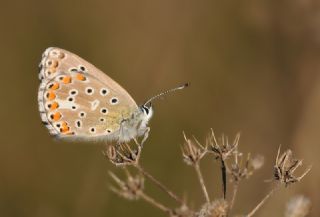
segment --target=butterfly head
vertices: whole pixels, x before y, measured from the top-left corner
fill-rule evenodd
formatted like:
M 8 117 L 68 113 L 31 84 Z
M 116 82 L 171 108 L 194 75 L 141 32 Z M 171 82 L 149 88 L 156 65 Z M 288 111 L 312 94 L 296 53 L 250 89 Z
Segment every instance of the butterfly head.
M 119 141 L 128 141 L 132 139 L 130 138 L 135 138 L 141 136 L 145 133 L 148 128 L 148 123 L 150 120 L 153 114 L 153 110 L 152 103 L 154 100 L 158 99 L 163 96 L 173 92 L 177 90 L 179 90 L 183 89 L 189 85 L 188 83 L 183 85 L 182 85 L 172 89 L 170 89 L 166 91 L 156 95 L 147 100 L 146 102 L 139 106 L 137 110 L 133 112 L 131 118 L 127 119 L 123 119 L 121 126 L 121 133 L 119 137 Z
M 149 103 L 141 105 L 140 108 L 144 115 L 147 120 L 148 118 L 148 120 L 152 117 L 153 113 L 152 103 L 150 101 Z
M 129 142 L 132 138 L 136 138 L 141 136 L 145 134 L 145 133 L 148 128 L 148 123 L 151 118 L 153 113 L 153 109 L 152 108 L 151 103 L 147 105 L 142 105 L 132 112 L 130 117 L 126 118 L 123 117 L 121 121 L 121 127 L 119 131 L 118 140 L 118 142 L 122 143 L 123 142 Z
M 153 114 L 153 111 L 152 102 L 157 99 L 161 97 L 177 90 L 183 89 L 189 85 L 188 83 L 183 85 L 182 85 L 172 89 L 170 89 L 166 91 L 156 95 L 147 100 L 147 101 L 140 106 L 139 107 L 137 112 L 133 114 L 131 121 L 132 123 L 136 123 L 139 129 L 137 130 L 143 130 L 148 127 L 147 126 L 147 125 Z

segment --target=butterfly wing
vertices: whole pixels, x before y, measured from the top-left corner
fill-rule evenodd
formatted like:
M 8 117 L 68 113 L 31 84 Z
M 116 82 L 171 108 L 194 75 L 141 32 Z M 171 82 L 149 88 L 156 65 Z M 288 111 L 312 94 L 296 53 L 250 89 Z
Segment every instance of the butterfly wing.
M 41 81 L 39 89 L 38 98 L 39 108 L 42 120 L 49 130 L 51 134 L 60 137 L 82 138 L 87 139 L 100 137 L 108 139 L 115 139 L 120 129 L 121 120 L 129 118 L 138 107 L 130 95 L 117 83 L 94 66 L 76 55 L 63 49 L 55 48 L 49 48 L 44 52 L 40 66 L 40 72 L 39 77 Z

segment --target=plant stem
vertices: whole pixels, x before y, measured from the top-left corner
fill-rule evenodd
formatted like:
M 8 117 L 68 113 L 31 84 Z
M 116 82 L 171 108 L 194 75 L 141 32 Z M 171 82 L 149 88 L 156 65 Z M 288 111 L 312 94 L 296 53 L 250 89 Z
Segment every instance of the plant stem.
M 233 189 L 233 193 L 232 198 L 230 202 L 229 210 L 231 210 L 233 207 L 236 197 L 238 190 L 239 183 L 236 182 L 234 185 Z
M 262 199 L 258 205 L 257 203 L 257 206 L 247 215 L 245 216 L 248 217 L 252 217 L 263 204 L 264 206 L 264 204 L 270 196 L 272 196 L 276 189 L 278 189 L 278 188 L 280 185 L 279 184 L 277 185 Z
M 171 210 L 162 204 L 158 202 L 154 199 L 142 192 L 139 193 L 141 194 L 139 194 L 141 198 L 145 200 L 145 201 L 165 212 L 167 213 L 171 212 L 169 211 Z
M 210 199 L 206 188 L 202 174 L 200 168 L 199 163 L 195 163 L 194 166 L 198 176 L 200 183 L 201 186 L 205 197 L 207 203 L 211 202 L 210 201 Z
M 165 186 L 150 174 L 143 169 L 139 164 L 135 164 L 134 166 L 145 176 L 148 178 L 162 190 L 165 192 L 171 197 L 179 203 L 182 204 L 184 204 L 183 200 L 180 198 L 175 194 L 171 191 Z
M 227 184 L 226 181 L 227 183 L 226 179 L 227 179 L 226 175 L 227 177 L 226 172 L 226 167 L 225 162 L 221 156 L 221 170 L 222 174 L 223 190 L 223 198 L 226 199 Z

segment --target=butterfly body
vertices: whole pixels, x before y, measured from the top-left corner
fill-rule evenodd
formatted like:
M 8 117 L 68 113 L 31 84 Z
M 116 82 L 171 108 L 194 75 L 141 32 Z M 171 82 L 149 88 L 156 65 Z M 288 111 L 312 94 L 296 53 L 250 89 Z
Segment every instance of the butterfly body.
M 147 125 L 149 121 L 153 114 L 152 107 L 149 108 L 149 112 L 146 112 L 145 107 L 144 109 L 141 105 L 137 110 L 133 112 L 130 118 L 126 119 L 121 119 L 120 130 L 118 131 L 118 135 L 114 135 L 124 142 L 127 142 L 134 138 L 136 138 L 145 135 L 145 133 L 149 130 Z
M 120 85 L 94 66 L 78 56 L 68 51 L 58 48 L 48 48 L 43 54 L 40 66 L 39 78 L 41 82 L 39 87 L 38 98 L 39 109 L 42 120 L 49 130 L 50 134 L 60 138 L 78 139 L 85 140 L 94 140 L 101 139 L 107 141 L 115 141 L 119 143 L 124 143 L 146 134 L 149 130 L 147 125 L 152 115 L 152 107 L 144 105 L 138 106 L 129 94 Z

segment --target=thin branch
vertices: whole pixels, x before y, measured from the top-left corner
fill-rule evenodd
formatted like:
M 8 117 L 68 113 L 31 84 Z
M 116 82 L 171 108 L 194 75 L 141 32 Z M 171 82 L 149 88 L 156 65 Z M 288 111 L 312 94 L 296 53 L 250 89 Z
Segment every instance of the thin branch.
M 184 204 L 184 201 L 170 190 L 155 178 L 150 174 L 143 169 L 139 164 L 134 164 L 134 165 L 144 176 L 148 178 L 162 190 L 165 192 L 171 197 L 179 203 L 182 204 Z
M 263 204 L 264 206 L 264 204 L 269 198 L 270 197 L 272 196 L 276 189 L 277 190 L 279 188 L 280 184 L 277 184 L 265 197 L 261 200 L 259 204 L 257 204 L 257 206 L 247 215 L 245 216 L 248 217 L 252 217 L 258 210 L 258 209 L 262 207 Z
M 153 198 L 149 196 L 142 192 L 140 192 L 139 195 L 140 197 L 150 204 L 163 211 L 167 213 L 170 213 L 170 210 L 172 210 L 162 204 L 158 202 Z
M 196 163 L 194 166 L 199 180 L 200 182 L 200 184 L 202 188 L 207 204 L 208 203 L 210 202 L 210 199 L 206 188 L 202 174 L 200 168 L 199 163 Z
M 313 166 L 309 166 L 305 172 L 299 177 L 298 178 L 299 181 L 306 175 L 309 173 L 312 167 Z
M 230 202 L 229 210 L 231 210 L 232 209 L 235 202 L 236 196 L 238 191 L 239 183 L 236 182 L 234 185 L 233 189 L 233 193 L 232 198 Z

